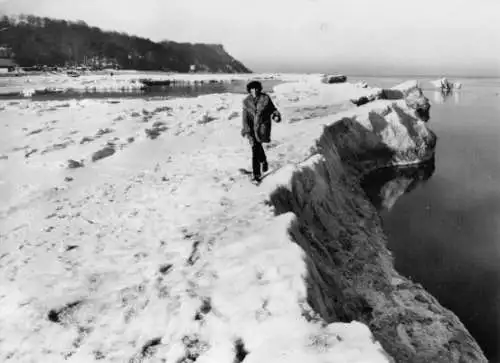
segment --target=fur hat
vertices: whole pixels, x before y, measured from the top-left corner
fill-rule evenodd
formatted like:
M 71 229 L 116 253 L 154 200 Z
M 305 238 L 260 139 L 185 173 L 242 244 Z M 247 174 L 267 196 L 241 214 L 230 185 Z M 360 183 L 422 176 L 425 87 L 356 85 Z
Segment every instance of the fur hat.
M 257 81 L 252 81 L 248 83 L 246 87 L 248 93 L 250 93 L 250 90 L 254 88 L 258 90 L 258 91 L 262 91 L 263 88 L 261 82 Z

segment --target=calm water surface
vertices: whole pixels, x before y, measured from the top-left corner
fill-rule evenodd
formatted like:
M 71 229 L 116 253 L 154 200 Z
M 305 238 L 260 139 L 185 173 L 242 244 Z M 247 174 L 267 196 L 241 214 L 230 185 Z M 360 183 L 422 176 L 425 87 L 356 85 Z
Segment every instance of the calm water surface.
M 396 270 L 420 283 L 446 307 L 456 313 L 481 346 L 491 362 L 500 362 L 500 79 L 465 79 L 463 89 L 447 96 L 429 89 L 424 92 L 432 102 L 430 126 L 436 133 L 438 138 L 435 160 L 435 168 L 430 175 L 421 172 L 410 175 L 412 186 L 393 205 L 383 206 L 381 202 L 391 189 L 381 181 L 381 175 L 373 176 L 373 182 L 368 193 L 380 209 L 389 242 L 388 246 L 395 256 Z M 401 173 L 392 171 L 387 173 L 386 180 L 395 180 L 392 185 L 396 190 L 402 179 Z M 374 192 L 378 185 L 387 187 L 378 189 L 378 194 Z

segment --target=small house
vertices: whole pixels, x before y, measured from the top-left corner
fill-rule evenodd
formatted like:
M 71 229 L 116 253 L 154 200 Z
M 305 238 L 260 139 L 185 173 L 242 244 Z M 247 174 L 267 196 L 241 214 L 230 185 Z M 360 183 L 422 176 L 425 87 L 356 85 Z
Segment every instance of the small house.
M 18 66 L 17 65 L 12 59 L 8 58 L 0 58 L 0 73 L 6 73 L 14 71 Z

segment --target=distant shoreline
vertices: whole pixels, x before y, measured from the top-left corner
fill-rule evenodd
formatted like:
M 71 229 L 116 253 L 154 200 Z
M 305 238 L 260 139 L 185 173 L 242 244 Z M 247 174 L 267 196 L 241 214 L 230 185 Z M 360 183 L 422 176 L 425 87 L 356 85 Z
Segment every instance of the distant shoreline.
M 82 72 L 81 76 L 98 75 L 103 75 L 103 76 L 112 74 L 117 76 L 122 75 L 138 74 L 145 73 L 150 74 L 173 75 L 211 75 L 230 74 L 239 75 L 262 74 L 297 74 L 294 72 L 263 72 L 241 73 L 221 73 L 199 72 L 194 73 L 184 72 L 173 72 L 157 70 L 104 70 L 100 71 L 88 71 Z M 411 74 L 402 75 L 396 74 L 391 75 L 363 74 L 352 74 L 339 72 L 350 78 L 402 78 L 406 79 L 419 78 L 426 78 L 437 79 L 445 77 L 445 78 L 476 79 L 500 79 L 500 75 L 477 76 L 463 75 L 441 74 L 440 75 L 432 74 L 419 75 Z M 66 72 L 55 73 L 40 71 L 35 71 L 31 72 L 27 72 L 17 73 L 13 72 L 5 73 L 0 73 L 0 78 L 12 78 L 34 76 L 48 76 L 52 75 L 57 76 L 65 76 Z M 308 74 L 323 73 L 328 74 L 328 72 L 309 72 L 299 74 Z
M 195 73 L 183 72 L 174 72 L 155 70 L 104 70 L 100 71 L 87 71 L 81 72 L 81 76 L 96 75 L 110 75 L 111 73 L 114 75 L 125 75 L 146 73 L 151 74 L 174 75 L 208 75 L 231 74 L 237 75 L 246 74 L 254 74 L 252 73 L 221 73 L 199 72 Z M 14 72 L 4 73 L 0 73 L 0 78 L 6 78 L 11 77 L 11 78 L 31 76 L 66 76 L 67 71 L 57 72 L 34 71 L 30 72 L 19 72 L 21 73 Z

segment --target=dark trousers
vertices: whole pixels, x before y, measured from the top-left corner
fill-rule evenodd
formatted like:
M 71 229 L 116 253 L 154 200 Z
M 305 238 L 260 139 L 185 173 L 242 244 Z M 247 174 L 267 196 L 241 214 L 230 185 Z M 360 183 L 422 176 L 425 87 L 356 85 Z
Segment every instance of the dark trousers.
M 261 143 L 255 141 L 252 146 L 252 165 L 253 173 L 254 177 L 260 177 L 261 175 L 261 163 L 267 163 L 267 160 L 265 152 Z

